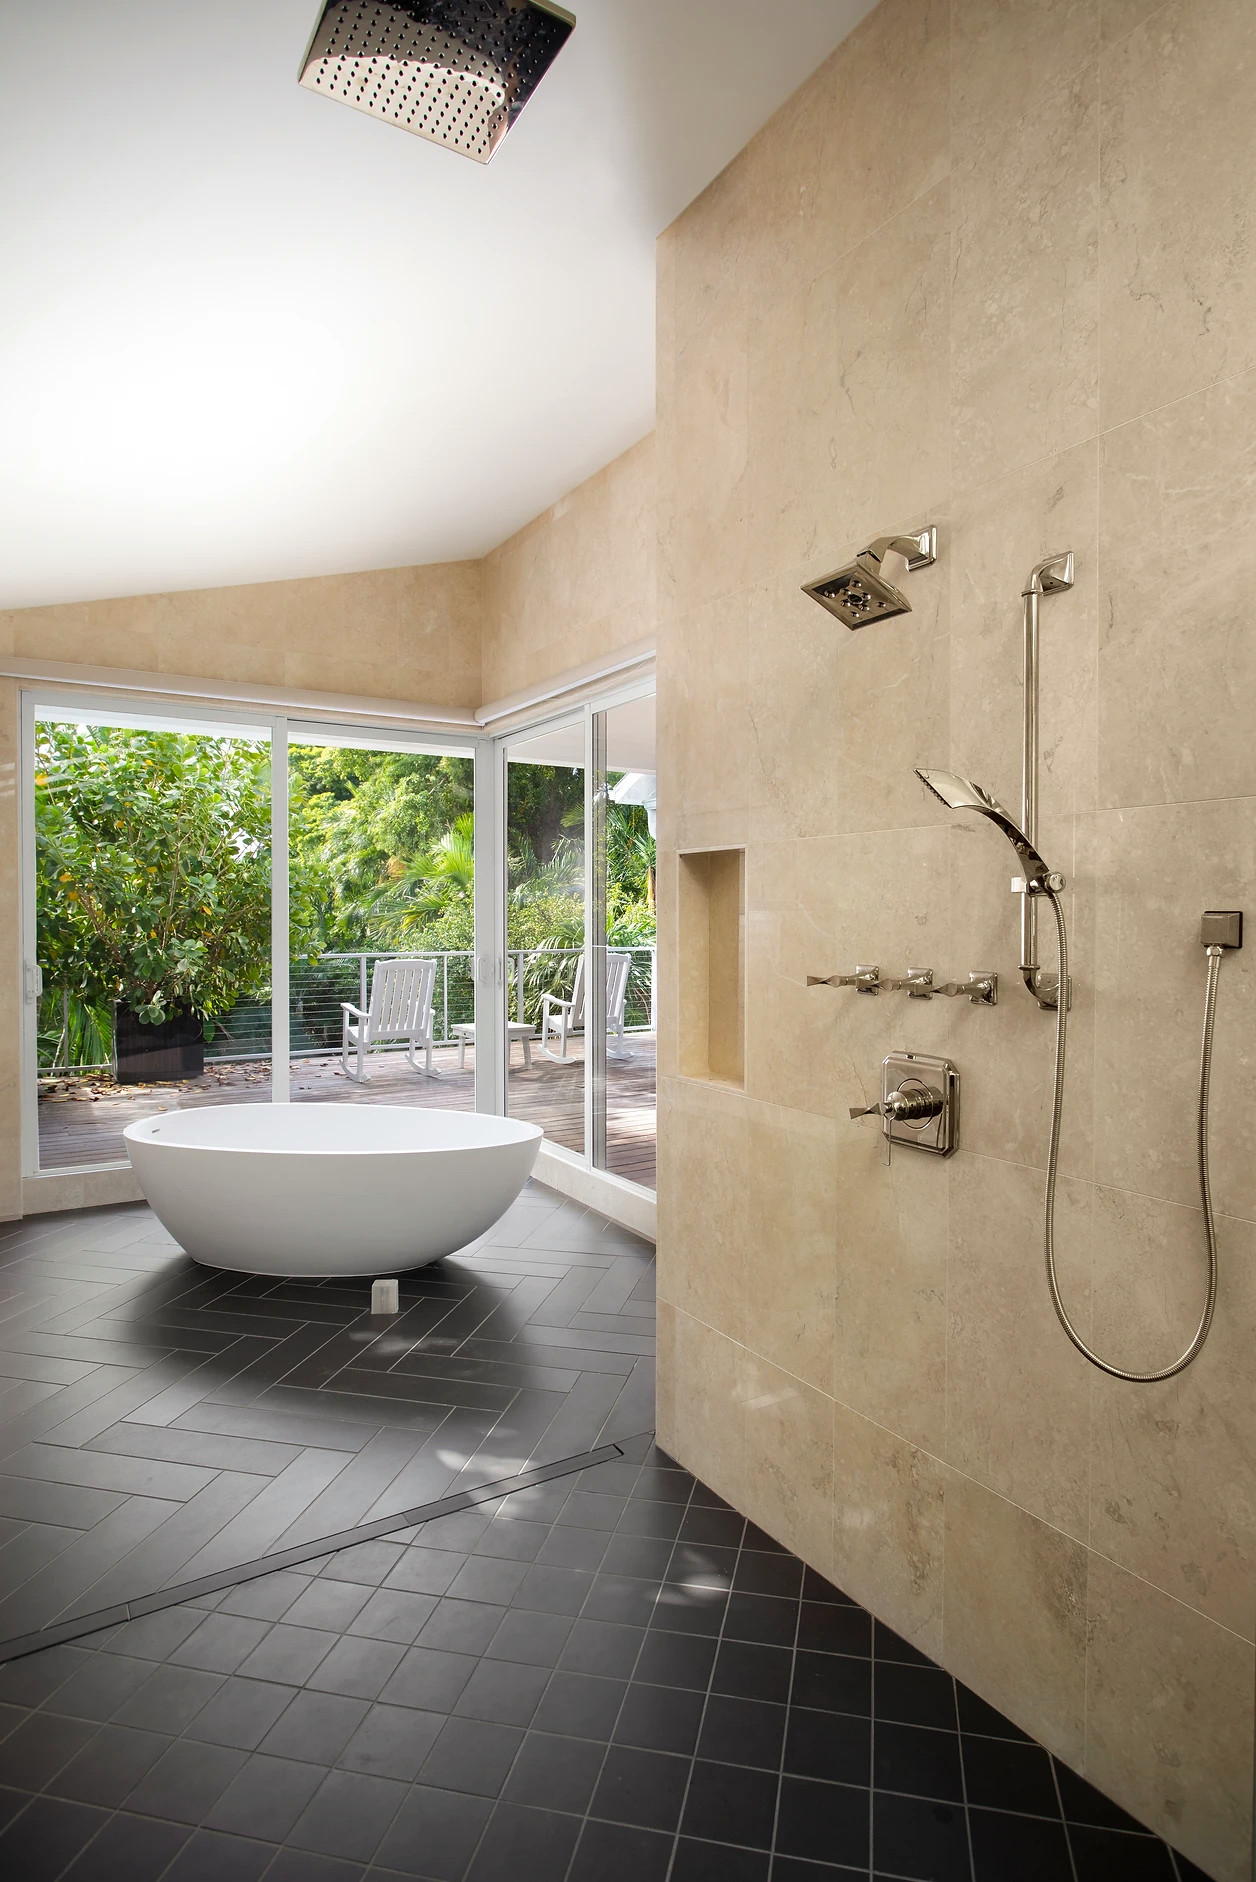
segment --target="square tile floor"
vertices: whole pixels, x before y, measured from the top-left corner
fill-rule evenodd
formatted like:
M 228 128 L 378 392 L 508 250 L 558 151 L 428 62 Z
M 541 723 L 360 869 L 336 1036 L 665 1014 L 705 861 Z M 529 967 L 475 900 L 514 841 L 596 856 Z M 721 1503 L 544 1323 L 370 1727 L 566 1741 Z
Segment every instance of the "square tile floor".
M 752 1526 L 645 1438 L 623 1441 L 624 1457 L 12 1662 L 0 1669 L 0 1873 L 35 1882 L 479 1882 L 803 1882 L 858 1876 L 926 1882 L 1201 1882 L 1201 1875 L 970 1692 Z
M 653 1420 L 653 1248 L 615 1225 L 533 1183 L 481 1243 L 401 1279 L 402 1312 L 386 1320 L 371 1319 L 368 1281 L 286 1281 L 207 1270 L 189 1261 L 143 1204 L 36 1218 L 0 1227 L 0 1642 L 173 1586 L 594 1447 L 607 1437 L 643 1431 Z M 299 1643 L 290 1642 L 284 1666 L 299 1665 Z

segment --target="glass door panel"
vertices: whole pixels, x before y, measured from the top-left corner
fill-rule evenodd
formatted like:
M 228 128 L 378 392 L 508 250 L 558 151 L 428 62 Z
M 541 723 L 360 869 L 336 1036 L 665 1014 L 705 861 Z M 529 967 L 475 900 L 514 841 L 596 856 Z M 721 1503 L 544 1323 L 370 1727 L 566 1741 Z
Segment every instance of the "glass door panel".
M 123 1128 L 140 1117 L 191 1105 L 267 1101 L 270 1096 L 271 857 L 269 727 L 46 706 L 34 708 L 34 951 L 41 978 L 36 1035 L 38 1168 L 51 1172 L 126 1161 Z
M 593 1160 L 596 1166 L 653 1190 L 656 1185 L 655 892 L 656 780 L 655 747 L 655 700 L 652 694 L 594 714 L 593 750 L 602 773 L 594 779 L 594 795 L 601 807 L 601 828 L 596 849 L 599 879 L 594 895 L 595 918 L 606 944 L 605 1058 L 602 1076 L 594 1090 Z
M 504 983 L 508 1060 L 507 1113 L 540 1124 L 551 1141 L 581 1154 L 585 1148 L 585 725 L 583 716 L 506 747 L 506 945 Z
M 347 1102 L 474 1110 L 475 991 L 473 759 L 466 753 L 419 741 L 294 725 L 289 727 L 290 1087 L 292 1102 Z

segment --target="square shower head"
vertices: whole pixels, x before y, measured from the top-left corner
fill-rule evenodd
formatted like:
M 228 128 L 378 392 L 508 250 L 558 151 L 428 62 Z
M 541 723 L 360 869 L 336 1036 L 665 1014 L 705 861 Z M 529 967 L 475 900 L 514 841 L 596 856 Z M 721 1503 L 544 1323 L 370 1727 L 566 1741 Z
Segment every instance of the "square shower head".
M 326 0 L 301 66 L 301 85 L 487 164 L 574 28 L 574 17 L 547 0 Z

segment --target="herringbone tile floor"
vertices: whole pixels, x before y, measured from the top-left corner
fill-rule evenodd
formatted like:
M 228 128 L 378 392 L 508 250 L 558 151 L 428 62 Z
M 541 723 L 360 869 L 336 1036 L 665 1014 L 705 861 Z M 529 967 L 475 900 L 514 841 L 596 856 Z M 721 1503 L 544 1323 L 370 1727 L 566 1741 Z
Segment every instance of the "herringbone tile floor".
M 371 1319 L 368 1282 L 286 1282 L 206 1270 L 190 1262 L 144 1205 L 32 1218 L 0 1232 L 0 1642 L 289 1548 L 651 1427 L 653 1420 L 653 1252 L 647 1243 L 534 1184 L 490 1235 L 467 1251 L 402 1279 L 400 1315 Z

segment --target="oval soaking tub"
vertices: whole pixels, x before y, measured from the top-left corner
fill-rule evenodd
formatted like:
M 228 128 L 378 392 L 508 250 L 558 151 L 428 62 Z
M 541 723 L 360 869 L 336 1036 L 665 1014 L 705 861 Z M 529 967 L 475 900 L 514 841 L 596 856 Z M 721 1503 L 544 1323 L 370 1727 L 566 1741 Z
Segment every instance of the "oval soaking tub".
M 123 1132 L 132 1166 L 157 1217 L 190 1256 L 206 1265 L 252 1273 L 316 1277 L 385 1275 L 417 1267 L 469 1245 L 507 1211 L 531 1173 L 543 1132 L 535 1125 L 483 1114 L 392 1106 L 319 1103 L 211 1106 L 164 1113 L 129 1125 Z

